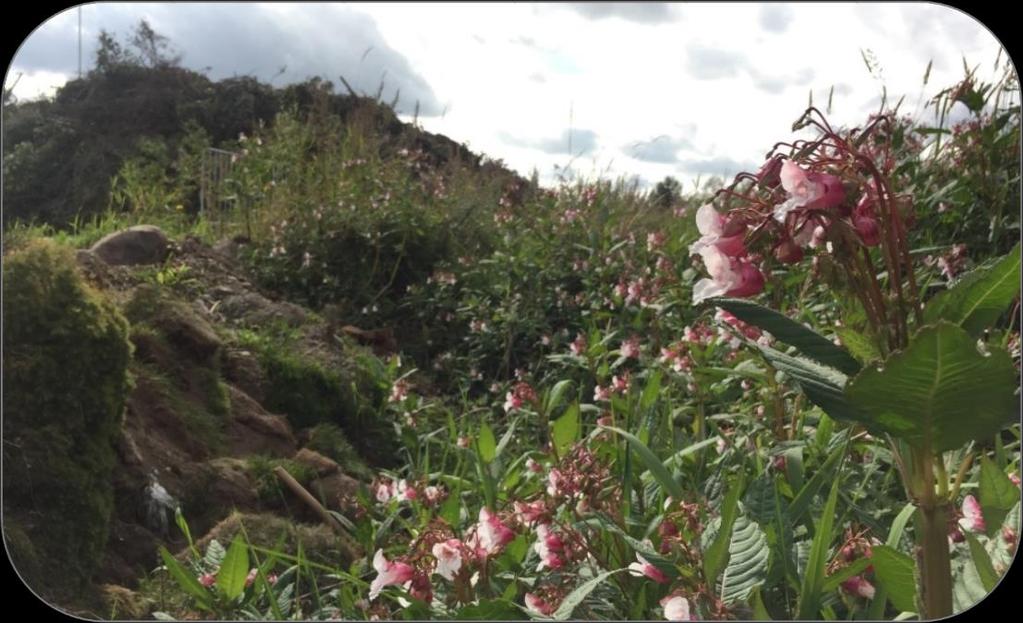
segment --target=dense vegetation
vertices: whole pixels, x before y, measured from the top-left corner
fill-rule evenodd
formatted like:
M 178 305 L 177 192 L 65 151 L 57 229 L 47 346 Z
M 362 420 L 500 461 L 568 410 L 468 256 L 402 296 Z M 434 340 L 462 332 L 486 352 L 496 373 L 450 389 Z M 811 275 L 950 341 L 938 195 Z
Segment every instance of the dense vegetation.
M 163 550 L 161 577 L 173 579 L 177 592 L 153 594 L 153 610 L 220 618 L 399 618 L 773 619 L 936 618 L 967 608 L 993 589 L 1013 558 L 1020 528 L 1019 323 L 1020 88 L 1010 68 L 996 85 L 969 76 L 931 101 L 935 121 L 910 120 L 887 108 L 855 128 L 833 128 L 816 108 L 799 118 L 806 137 L 777 145 L 759 172 L 742 174 L 718 193 L 682 193 L 667 181 L 649 195 L 624 182 L 579 182 L 548 190 L 468 157 L 438 159 L 415 131 L 387 132 L 375 120 L 384 108 L 377 102 L 335 96 L 321 83 L 295 88 L 307 101 L 248 108 L 275 114 L 221 120 L 217 100 L 234 92 L 280 94 L 244 80 L 201 84 L 202 100 L 178 85 L 161 136 L 138 148 L 155 121 L 126 132 L 118 149 L 31 123 L 56 110 L 96 114 L 70 105 L 87 88 L 130 94 L 117 80 L 203 80 L 171 65 L 121 61 L 70 84 L 50 103 L 21 105 L 11 113 L 12 151 L 10 217 L 57 222 L 68 214 L 53 206 L 124 206 L 70 232 L 11 222 L 4 232 L 9 247 L 45 235 L 79 246 L 128 223 L 157 222 L 173 234 L 217 238 L 244 234 L 241 256 L 259 284 L 340 324 L 386 332 L 398 349 L 386 362 L 361 363 L 366 379 L 300 359 L 287 331 L 252 331 L 242 337 L 274 372 L 272 400 L 283 409 L 297 402 L 325 452 L 365 451 L 371 421 L 386 422 L 391 451 L 341 523 L 358 555 L 332 564 L 243 535 L 190 550 L 183 562 Z M 236 152 L 227 181 L 235 198 L 228 211 L 194 213 L 195 165 L 207 145 Z M 63 187 L 61 196 L 37 196 L 42 163 L 104 170 L 113 187 Z M 117 154 L 102 166 L 48 152 Z M 966 107 L 968 121 L 945 123 L 952 107 Z M 10 255 L 5 257 L 5 337 L 8 317 Z M 176 267 L 172 258 L 161 272 L 169 283 Z

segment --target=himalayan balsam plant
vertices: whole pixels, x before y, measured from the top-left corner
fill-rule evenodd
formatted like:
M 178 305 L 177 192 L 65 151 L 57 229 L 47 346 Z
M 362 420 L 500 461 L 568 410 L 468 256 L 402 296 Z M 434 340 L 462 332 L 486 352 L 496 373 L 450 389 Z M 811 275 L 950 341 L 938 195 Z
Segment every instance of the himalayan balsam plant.
M 872 434 L 887 438 L 907 495 L 917 509 L 916 608 L 926 619 L 937 619 L 953 613 L 949 534 L 954 521 L 954 502 L 974 456 L 972 452 L 951 452 L 997 435 L 1019 410 L 1016 371 L 1007 350 L 986 341 L 987 331 L 1019 296 L 1020 248 L 981 266 L 930 298 L 922 291 L 908 231 L 914 226 L 913 197 L 901 191 L 891 139 L 898 122 L 892 115 L 878 115 L 864 128 L 836 132 L 817 109 L 809 108 L 795 128 L 812 127 L 819 131 L 818 138 L 777 144 L 758 174 L 742 173 L 696 214 L 701 237 L 689 250 L 701 256 L 709 276 L 694 286 L 694 302 L 707 301 L 766 331 L 798 351 L 792 355 L 758 344 L 766 360 L 797 383 L 806 397 L 833 418 L 863 426 Z M 773 310 L 740 299 L 761 293 L 773 268 L 802 263 L 812 256 L 814 274 L 838 291 L 855 298 L 837 332 L 845 348 Z M 981 503 L 967 496 L 964 521 L 982 524 L 985 501 L 994 515 L 1002 504 L 993 490 L 1002 488 L 999 475 L 981 465 Z M 914 561 L 895 551 L 906 567 L 911 570 Z

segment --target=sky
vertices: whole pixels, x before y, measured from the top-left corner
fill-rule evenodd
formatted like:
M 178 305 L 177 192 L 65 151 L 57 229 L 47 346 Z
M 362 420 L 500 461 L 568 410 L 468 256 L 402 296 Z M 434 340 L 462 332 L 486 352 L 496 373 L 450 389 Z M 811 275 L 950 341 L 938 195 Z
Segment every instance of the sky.
M 123 41 L 142 17 L 170 41 L 185 67 L 205 72 L 212 80 L 248 74 L 278 86 L 321 75 L 342 91 L 339 74 L 357 91 L 391 100 L 397 95 L 399 116 L 409 122 L 418 101 L 418 123 L 427 131 L 443 134 L 526 175 L 535 168 L 544 184 L 554 183 L 558 175 L 633 179 L 646 189 L 670 174 L 690 189 L 696 181 L 758 168 L 773 143 L 793 138 L 791 127 L 810 99 L 824 109 L 830 96 L 832 124 L 859 124 L 878 107 L 883 85 L 891 102 L 906 96 L 901 112 L 928 119 L 934 115 L 925 100 L 963 77 L 963 59 L 983 77 L 990 76 L 1001 45 L 984 25 L 956 8 L 924 3 L 735 4 L 731 3 L 414 3 L 97 3 L 81 6 L 82 62 L 85 72 L 92 68 L 98 34 L 102 28 Z M 10 62 L 4 83 L 20 101 L 48 95 L 78 72 L 78 8 L 69 9 L 46 20 L 26 39 Z M 878 69 L 868 72 L 863 54 L 869 55 Z M 929 61 L 934 61 L 926 87 L 922 81 Z

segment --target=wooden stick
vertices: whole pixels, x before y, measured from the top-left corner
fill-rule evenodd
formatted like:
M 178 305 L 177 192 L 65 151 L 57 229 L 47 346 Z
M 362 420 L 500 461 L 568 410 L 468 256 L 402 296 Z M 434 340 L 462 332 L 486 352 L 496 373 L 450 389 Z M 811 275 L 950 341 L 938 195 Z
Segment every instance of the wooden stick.
M 276 466 L 273 471 L 278 478 L 308 506 L 318 514 L 322 521 L 330 527 L 339 537 L 345 553 L 351 560 L 355 560 L 363 556 L 361 549 L 343 527 L 319 502 L 313 495 L 298 482 L 282 466 Z

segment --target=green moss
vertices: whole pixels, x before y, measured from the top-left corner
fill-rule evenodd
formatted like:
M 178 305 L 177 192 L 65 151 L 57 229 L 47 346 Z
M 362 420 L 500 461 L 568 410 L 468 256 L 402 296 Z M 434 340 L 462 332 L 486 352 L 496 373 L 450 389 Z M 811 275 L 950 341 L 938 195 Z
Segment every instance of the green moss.
M 127 369 L 131 354 L 127 323 L 113 305 L 85 283 L 77 270 L 72 252 L 47 241 L 32 242 L 5 257 L 3 268 L 4 389 L 3 396 L 4 423 L 3 474 L 5 520 L 18 521 L 36 551 L 46 586 L 36 587 L 51 595 L 67 595 L 79 592 L 98 565 L 106 542 L 113 501 L 111 478 L 124 405 L 130 385 Z
M 315 426 L 311 431 L 307 447 L 335 461 L 347 474 L 360 479 L 371 480 L 375 474 L 367 466 L 354 447 L 339 427 L 328 423 L 322 423 Z
M 288 459 L 273 459 L 262 456 L 249 457 L 248 466 L 256 485 L 257 494 L 261 502 L 269 506 L 279 506 L 282 499 L 291 494 L 285 492 L 273 470 L 279 466 L 283 467 L 298 483 L 307 488 L 316 476 L 315 471 L 307 465 Z

